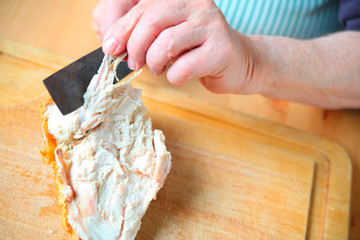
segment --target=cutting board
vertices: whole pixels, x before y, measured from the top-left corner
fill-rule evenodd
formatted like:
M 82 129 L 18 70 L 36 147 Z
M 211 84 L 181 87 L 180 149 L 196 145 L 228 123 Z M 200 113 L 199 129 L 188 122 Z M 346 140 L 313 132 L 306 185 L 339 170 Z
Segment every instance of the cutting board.
M 175 89 L 152 84 L 145 80 L 153 77 L 146 68 L 132 83 L 142 88 L 144 102 L 155 128 L 163 130 L 166 137 L 166 144 L 172 155 L 173 167 L 164 185 L 144 216 L 137 239 L 346 239 L 348 234 L 351 175 L 351 163 L 345 151 L 338 145 L 326 139 L 264 120 L 216 106 Z M 14 105 L 0 108 L 0 239 L 69 239 L 69 235 L 60 227 L 60 211 L 57 204 L 57 196 L 50 167 L 41 161 L 39 151 L 42 147 L 40 105 L 48 96 L 41 85 L 41 80 L 48 75 L 66 64 L 70 60 L 42 50 L 0 38 L 0 77 L 9 79 L 9 86 L 18 78 L 26 78 L 32 100 L 20 104 L 16 103 L 30 96 L 17 96 L 15 92 L 2 97 L 14 100 Z

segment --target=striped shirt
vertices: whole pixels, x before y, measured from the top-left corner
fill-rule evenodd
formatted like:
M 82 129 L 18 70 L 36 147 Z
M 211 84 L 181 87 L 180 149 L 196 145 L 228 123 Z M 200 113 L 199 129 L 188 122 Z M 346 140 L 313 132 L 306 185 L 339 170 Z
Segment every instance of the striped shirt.
M 236 30 L 245 34 L 256 34 L 278 36 L 284 36 L 302 39 L 307 39 L 342 30 L 343 28 L 338 20 L 339 8 L 339 0 L 213 0 L 221 10 L 230 26 Z

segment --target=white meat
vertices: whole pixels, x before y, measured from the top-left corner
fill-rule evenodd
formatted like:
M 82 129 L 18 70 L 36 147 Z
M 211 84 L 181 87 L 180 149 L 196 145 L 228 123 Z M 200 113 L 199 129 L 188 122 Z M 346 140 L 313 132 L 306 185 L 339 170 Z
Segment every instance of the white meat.
M 134 239 L 140 227 L 141 220 L 151 200 L 156 198 L 156 194 L 163 185 L 166 177 L 171 167 L 171 154 L 166 150 L 164 134 L 159 130 L 152 130 L 151 119 L 143 117 L 146 112 L 141 96 L 141 90 L 133 87 L 129 81 L 117 86 L 113 84 L 113 80 L 116 76 L 115 69 L 124 56 L 113 61 L 111 56 L 106 55 L 97 74 L 93 78 L 84 97 L 85 103 L 83 107 L 70 114 L 63 116 L 54 104 L 48 105 L 45 115 L 48 119 L 48 129 L 59 144 L 55 151 L 56 162 L 59 168 L 59 173 L 64 185 L 64 195 L 68 203 L 68 221 L 81 239 L 109 239 Z

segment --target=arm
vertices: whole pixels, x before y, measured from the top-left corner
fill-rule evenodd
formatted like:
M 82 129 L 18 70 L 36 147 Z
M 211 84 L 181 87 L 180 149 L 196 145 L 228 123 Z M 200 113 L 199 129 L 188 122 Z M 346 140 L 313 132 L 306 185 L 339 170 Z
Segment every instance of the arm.
M 263 85 L 269 84 L 269 86 L 260 87 L 259 91 L 264 95 L 272 97 L 306 103 L 327 108 L 360 107 L 360 32 L 342 32 L 328 36 L 307 41 L 299 41 L 285 38 L 271 37 L 259 37 L 255 36 L 251 37 L 257 44 L 259 49 L 267 58 L 269 69 L 269 76 Z M 360 1 L 356 0 L 340 0 L 339 20 L 347 30 L 360 30 Z
M 259 93 L 269 97 L 305 103 L 327 108 L 360 108 L 360 32 L 344 32 L 311 40 L 297 40 L 279 37 L 251 36 L 245 36 L 230 28 L 224 17 L 212 0 L 155 0 L 141 0 L 110 27 L 104 38 L 103 45 L 103 51 L 109 54 L 117 55 L 124 51 L 128 51 L 128 66 L 134 69 L 139 69 L 146 63 L 151 71 L 156 74 L 161 74 L 168 63 L 172 62 L 167 72 L 167 78 L 173 85 L 181 85 L 192 79 L 198 78 L 205 88 L 216 93 L 227 93 L 248 94 Z
M 360 32 L 341 32 L 329 36 L 308 40 L 297 40 L 279 37 L 250 36 L 261 60 L 260 59 L 259 70 L 264 72 L 260 79 L 253 79 L 255 87 L 252 91 L 273 98 L 294 101 L 331 109 L 344 108 L 360 108 Z M 241 34 L 238 38 L 242 38 Z

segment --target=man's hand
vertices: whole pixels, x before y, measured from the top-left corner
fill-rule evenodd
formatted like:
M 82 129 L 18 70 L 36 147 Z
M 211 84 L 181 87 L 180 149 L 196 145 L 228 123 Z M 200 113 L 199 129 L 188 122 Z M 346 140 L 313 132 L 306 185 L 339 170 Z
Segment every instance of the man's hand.
M 142 0 L 133 7 L 108 30 L 103 41 L 103 51 L 110 54 L 117 55 L 124 51 L 128 51 L 128 64 L 130 68 L 139 69 L 146 63 L 152 72 L 156 74 L 163 73 L 167 64 L 173 62 L 167 72 L 167 79 L 175 85 L 180 85 L 192 79 L 199 78 L 202 84 L 212 92 L 221 93 L 249 93 L 254 92 L 251 82 L 255 75 L 261 74 L 258 70 L 260 63 L 252 43 L 249 39 L 230 28 L 223 15 L 212 0 Z

